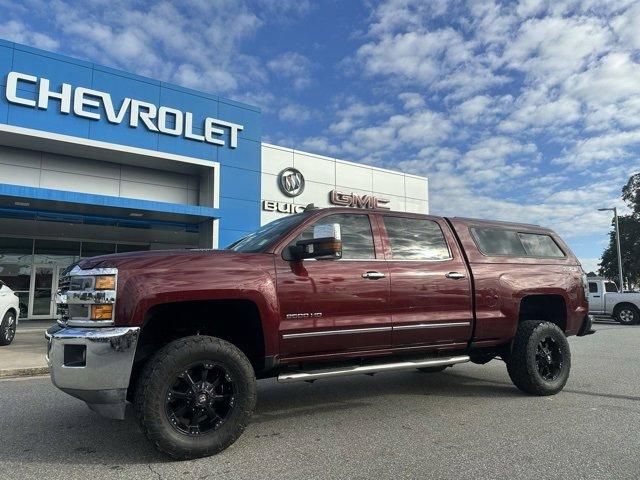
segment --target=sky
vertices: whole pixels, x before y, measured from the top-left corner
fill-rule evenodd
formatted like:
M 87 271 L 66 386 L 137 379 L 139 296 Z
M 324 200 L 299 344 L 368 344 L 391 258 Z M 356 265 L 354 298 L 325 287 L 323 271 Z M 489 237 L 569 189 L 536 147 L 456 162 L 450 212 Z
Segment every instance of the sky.
M 430 214 L 453 216 L 468 216 L 542 224 L 559 232 L 581 260 L 586 271 L 595 270 L 611 229 L 611 212 L 598 212 L 596 208 L 617 206 L 626 213 L 619 192 L 630 176 L 640 168 L 640 0 L 525 0 L 518 2 L 416 0 L 190 0 L 158 2 L 114 0 L 0 0 L 0 38 L 57 52 L 260 106 L 263 113 L 263 141 L 429 177 Z

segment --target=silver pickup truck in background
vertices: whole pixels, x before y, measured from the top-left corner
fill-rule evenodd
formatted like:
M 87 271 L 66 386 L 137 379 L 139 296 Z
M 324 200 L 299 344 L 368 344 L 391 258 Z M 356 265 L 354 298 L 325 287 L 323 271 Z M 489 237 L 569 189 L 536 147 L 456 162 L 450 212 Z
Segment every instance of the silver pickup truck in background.
M 588 279 L 589 295 L 588 294 L 589 305 L 589 314 L 596 316 L 604 316 L 611 317 L 623 325 L 632 325 L 640 323 L 640 293 L 619 293 L 617 285 L 612 281 L 600 278 L 592 277 Z

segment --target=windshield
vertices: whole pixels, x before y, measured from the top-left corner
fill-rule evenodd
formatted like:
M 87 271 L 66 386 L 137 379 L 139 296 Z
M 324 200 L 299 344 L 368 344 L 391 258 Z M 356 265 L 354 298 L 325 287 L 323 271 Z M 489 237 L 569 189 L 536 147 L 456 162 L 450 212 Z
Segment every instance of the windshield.
M 227 250 L 232 250 L 237 252 L 252 253 L 262 252 L 268 246 L 283 235 L 287 233 L 306 218 L 305 212 L 285 217 L 266 224 L 256 231 L 240 239 L 226 247 Z

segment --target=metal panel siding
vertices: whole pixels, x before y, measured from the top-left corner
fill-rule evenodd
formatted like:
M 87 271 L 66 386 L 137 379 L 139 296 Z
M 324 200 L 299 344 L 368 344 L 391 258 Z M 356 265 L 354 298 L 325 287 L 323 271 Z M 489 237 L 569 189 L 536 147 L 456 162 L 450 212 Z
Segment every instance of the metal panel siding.
M 166 106 L 180 109 L 193 114 L 193 134 L 204 135 L 204 119 L 208 117 L 218 117 L 218 101 L 214 98 L 189 93 L 163 85 L 160 90 L 160 104 Z M 158 144 L 158 149 L 163 151 L 217 161 L 218 148 L 208 143 L 190 140 L 180 137 L 165 135 L 159 135 Z
M 76 203 L 91 205 L 95 205 L 161 212 L 215 218 L 220 216 L 219 210 L 214 208 L 198 206 L 185 205 L 109 196 L 31 187 L 4 184 L 0 184 L 0 195 Z
M 226 229 L 220 229 L 219 234 L 219 248 L 224 248 L 239 239 L 251 233 L 250 231 L 246 231 Z
M 221 197 L 220 202 L 220 210 L 224 212 L 224 218 L 222 218 L 220 223 L 221 229 L 232 229 L 244 231 L 252 231 L 258 228 L 260 220 L 260 208 L 259 201 L 255 201 L 243 200 L 225 197 Z M 255 227 L 252 225 L 258 225 Z
M 228 198 L 232 198 L 255 201 L 255 196 L 260 193 L 260 172 L 236 168 L 224 164 L 221 168 L 221 181 L 228 187 L 223 196 Z
M 238 138 L 238 148 L 234 149 L 223 148 L 218 150 L 218 160 L 221 165 L 225 165 L 252 170 L 259 172 L 261 171 L 261 164 L 260 155 L 261 149 L 260 142 L 253 141 L 241 138 Z
M 56 59 L 47 56 L 20 50 L 15 48 L 12 70 L 50 79 L 50 91 L 60 91 L 61 83 L 69 83 L 73 85 L 91 85 L 92 69 L 86 66 Z M 14 125 L 57 133 L 77 136 L 86 138 L 89 131 L 89 122 L 72 114 L 60 114 L 60 101 L 55 99 L 49 99 L 49 105 L 47 110 L 41 110 L 37 108 L 20 105 L 9 105 L 8 119 L 7 123 Z M 35 92 L 36 85 L 22 82 L 20 92 Z M 23 95 L 27 98 L 35 98 L 35 94 Z
M 246 108 L 242 108 L 224 101 L 220 101 L 218 114 L 220 119 L 243 125 L 243 130 L 239 133 L 239 137 L 244 139 L 253 140 L 260 143 L 261 137 L 261 129 L 260 112 Z
M 12 66 L 13 58 L 13 50 L 11 47 L 0 45 L 0 67 L 2 74 L 0 74 L 0 86 L 6 86 L 7 73 L 11 70 Z
M 40 186 L 40 169 L 26 166 L 13 165 L 7 164 L 0 164 L 0 183 L 4 183 L 16 185 L 20 185 L 36 187 Z
M 101 110 L 101 120 L 84 120 L 91 125 L 89 138 L 102 141 L 127 145 L 154 150 L 158 150 L 158 138 L 160 134 L 148 130 L 140 120 L 136 129 L 128 126 L 130 118 L 127 114 L 120 125 L 112 124 L 106 120 L 104 110 Z M 127 97 L 157 105 L 159 105 L 160 97 L 160 87 L 151 83 L 97 70 L 94 70 L 92 88 L 110 93 L 116 110 L 120 107 L 123 99 Z
M 1 95 L 0 98 L 0 123 L 7 123 L 8 121 L 8 116 L 9 106 L 7 101 L 5 95 Z M 0 86 L 1 89 L 4 90 L 4 87 Z
M 86 87 L 110 93 L 115 109 L 119 109 L 125 97 L 193 113 L 194 134 L 203 134 L 204 118 L 211 117 L 243 125 L 236 150 L 229 148 L 229 134 L 224 135 L 225 147 L 149 131 L 140 120 L 137 128 L 130 128 L 128 113 L 120 125 L 109 124 L 103 107 L 96 109 L 101 115 L 100 121 L 59 113 L 60 100 L 50 99 L 47 111 L 20 105 L 8 105 L 3 88 L 0 97 L 0 123 L 123 145 L 165 152 L 219 162 L 230 169 L 220 173 L 220 209 L 180 205 L 166 203 L 60 191 L 54 194 L 48 189 L 22 190 L 19 195 L 56 199 L 71 198 L 89 203 L 95 201 L 138 209 L 160 209 L 175 208 L 185 213 L 185 208 L 195 208 L 199 214 L 220 218 L 220 231 L 238 231 L 242 234 L 260 226 L 260 184 L 259 173 L 261 169 L 261 113 L 257 108 L 211 95 L 49 52 L 0 40 L 0 83 L 5 86 L 7 73 L 11 70 L 51 80 L 51 90 L 59 91 L 62 81 L 76 87 Z M 194 203 L 199 185 L 187 189 L 178 194 L 172 190 L 173 185 L 168 186 L 168 197 L 178 201 L 178 196 L 186 202 Z M 21 82 L 21 94 L 26 98 L 35 98 L 36 86 Z M 157 197 L 157 189 L 153 186 L 154 194 L 145 190 L 143 197 Z M 48 179 L 52 174 L 43 173 Z M 237 235 L 229 232 L 228 237 Z
M 92 193 L 100 195 L 119 196 L 120 186 L 120 180 L 94 176 L 49 170 L 41 170 L 40 186 L 43 188 L 61 190 L 72 192 L 77 192 Z

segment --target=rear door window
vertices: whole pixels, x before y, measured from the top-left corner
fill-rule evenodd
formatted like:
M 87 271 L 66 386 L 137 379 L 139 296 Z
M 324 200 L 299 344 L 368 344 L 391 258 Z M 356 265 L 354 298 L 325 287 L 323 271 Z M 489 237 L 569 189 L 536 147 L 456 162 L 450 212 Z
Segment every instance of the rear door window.
M 501 255 L 523 257 L 564 258 L 565 254 L 556 243 L 551 236 L 543 234 L 526 233 L 513 230 L 495 228 L 473 227 L 471 229 L 472 235 L 478 247 L 483 254 L 488 255 Z
M 597 283 L 593 282 L 589 282 L 589 293 L 596 293 L 598 292 L 598 288 Z
M 395 260 L 415 260 L 434 261 L 451 259 L 451 255 L 444 236 L 439 224 L 430 220 L 389 216 L 384 216 L 383 220 L 391 248 L 391 258 Z
M 617 293 L 618 291 L 617 285 L 615 283 L 611 282 L 606 282 L 605 285 L 605 292 L 612 293 Z

